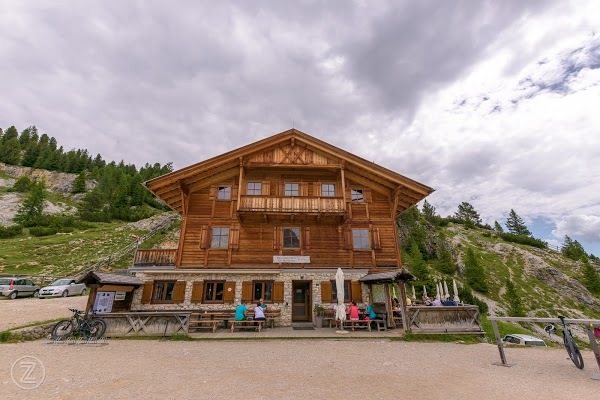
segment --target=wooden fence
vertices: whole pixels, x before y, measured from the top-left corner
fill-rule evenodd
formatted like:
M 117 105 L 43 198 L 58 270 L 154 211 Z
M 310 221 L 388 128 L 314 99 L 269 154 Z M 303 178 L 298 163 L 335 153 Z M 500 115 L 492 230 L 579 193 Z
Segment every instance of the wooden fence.
M 409 331 L 413 333 L 484 333 L 481 325 L 479 307 L 472 305 L 465 305 L 463 306 L 411 306 L 407 308 Z

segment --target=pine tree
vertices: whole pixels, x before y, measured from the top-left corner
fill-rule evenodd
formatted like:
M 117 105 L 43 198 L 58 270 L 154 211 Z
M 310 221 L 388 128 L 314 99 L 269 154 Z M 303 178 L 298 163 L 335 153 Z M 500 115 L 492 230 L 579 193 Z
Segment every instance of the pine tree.
M 501 225 L 496 221 L 494 221 L 494 230 L 499 233 L 503 233 L 504 231 Z
M 85 171 L 82 171 L 73 182 L 72 185 L 71 193 L 85 193 L 86 189 L 86 175 Z
M 0 143 L 4 145 L 7 142 L 13 139 L 17 139 L 18 140 L 19 135 L 17 130 L 14 126 L 10 126 L 12 127 L 7 128 L 2 137 L 2 139 Z
M 40 150 L 38 143 L 32 140 L 31 140 L 27 146 L 26 146 L 21 165 L 28 167 L 33 167 L 36 161 L 39 156 Z
M 507 218 L 506 225 L 509 232 L 513 234 L 518 235 L 531 236 L 531 232 L 528 229 L 524 222 L 518 215 L 512 208 Z
M 45 186 L 43 182 L 39 182 L 32 185 L 29 195 L 25 199 L 19 208 L 15 217 L 15 221 L 24 226 L 34 226 L 42 215 L 45 198 Z
M 29 191 L 34 183 L 26 176 L 22 176 L 18 178 L 13 186 L 13 189 L 18 192 L 24 193 Z
M 424 261 L 418 245 L 413 241 L 411 244 L 410 259 L 411 257 L 411 270 L 412 274 L 416 276 L 418 280 L 422 281 L 427 280 L 429 276 L 427 267 L 425 261 Z
M 488 290 L 485 271 L 483 266 L 479 262 L 473 250 L 469 248 L 466 253 L 464 274 L 468 284 L 475 290 L 486 293 Z
M 569 258 L 574 260 L 578 260 L 587 255 L 583 247 L 577 240 L 572 240 L 567 234 L 565 237 L 563 246 L 561 250 L 562 254 Z
M 423 204 L 422 211 L 423 216 L 429 221 L 433 221 L 435 219 L 436 215 L 436 210 L 426 199 Z
M 439 271 L 445 274 L 452 275 L 457 271 L 457 265 L 453 262 L 451 254 L 449 250 L 444 247 L 442 247 L 439 253 L 439 262 L 438 267 Z
M 508 312 L 509 316 L 514 317 L 522 317 L 526 315 L 523 309 L 522 302 L 514 285 L 510 279 L 506 279 L 506 286 L 505 299 L 507 300 L 509 307 Z
M 474 226 L 482 222 L 479 214 L 472 205 L 466 202 L 462 202 L 458 207 L 458 210 L 455 214 L 455 218 L 456 218 L 462 221 L 466 224 L 470 226 Z
M 600 275 L 594 266 L 593 267 L 586 256 L 582 257 L 583 263 L 583 278 L 582 280 L 587 289 L 591 292 L 595 294 L 600 294 Z
M 4 141 L 6 135 L 3 139 L 3 142 L 0 146 L 0 162 L 12 165 L 18 165 L 19 163 L 21 150 L 18 138 L 14 138 Z

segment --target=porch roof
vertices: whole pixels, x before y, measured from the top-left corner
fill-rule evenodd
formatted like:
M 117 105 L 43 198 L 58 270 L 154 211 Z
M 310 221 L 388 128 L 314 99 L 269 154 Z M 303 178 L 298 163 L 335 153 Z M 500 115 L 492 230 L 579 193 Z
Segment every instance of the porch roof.
M 90 271 L 77 282 L 88 284 L 109 284 L 118 285 L 139 286 L 143 284 L 143 282 L 140 278 L 126 275 L 106 273 L 95 271 Z
M 373 284 L 382 283 L 392 283 L 397 281 L 401 281 L 406 282 L 412 280 L 416 280 L 415 276 L 403 268 L 398 270 L 385 272 L 373 273 L 368 274 L 358 280 L 362 282 Z

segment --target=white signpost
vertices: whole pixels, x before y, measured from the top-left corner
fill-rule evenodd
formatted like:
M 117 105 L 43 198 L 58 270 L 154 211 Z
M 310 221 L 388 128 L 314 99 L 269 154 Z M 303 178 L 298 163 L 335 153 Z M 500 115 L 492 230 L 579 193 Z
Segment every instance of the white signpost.
M 305 264 L 309 264 L 310 262 L 310 256 L 273 256 L 273 263 L 290 263 Z

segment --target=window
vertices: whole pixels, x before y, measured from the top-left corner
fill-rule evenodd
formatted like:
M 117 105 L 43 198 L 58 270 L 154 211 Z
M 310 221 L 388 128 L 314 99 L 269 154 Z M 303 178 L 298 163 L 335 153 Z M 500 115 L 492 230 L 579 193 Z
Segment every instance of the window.
M 257 302 L 262 298 L 266 302 L 272 302 L 273 288 L 273 281 L 253 281 L 253 302 Z
M 300 228 L 283 228 L 283 248 L 300 248 Z
M 218 188 L 218 192 L 217 199 L 220 200 L 230 200 L 231 198 L 231 187 L 229 186 L 219 186 Z
M 212 227 L 212 233 L 211 248 L 227 248 L 229 241 L 229 227 Z
M 169 303 L 173 302 L 173 294 L 175 285 L 175 281 L 164 281 L 162 282 L 155 282 L 153 290 L 154 295 L 152 298 L 154 303 Z
M 297 183 L 285 183 L 285 196 L 299 196 L 299 184 Z
M 211 281 L 205 282 L 204 293 L 204 302 L 210 302 L 221 303 L 223 302 L 224 288 L 224 281 Z
M 362 189 L 352 189 L 351 192 L 351 201 L 357 203 L 362 203 L 364 202 L 364 198 L 363 191 Z
M 352 229 L 353 239 L 353 248 L 356 249 L 368 249 L 370 248 L 369 241 L 369 230 L 367 229 Z
M 321 187 L 321 196 L 324 197 L 335 197 L 335 185 L 333 184 L 322 184 Z
M 247 187 L 247 195 L 261 195 L 262 193 L 262 183 L 260 182 L 248 182 Z
M 344 283 L 344 302 L 350 302 L 351 296 L 351 285 L 349 280 L 345 280 Z M 332 282 L 331 280 L 332 294 L 332 301 L 333 303 L 337 303 L 337 289 L 336 282 L 334 279 Z

